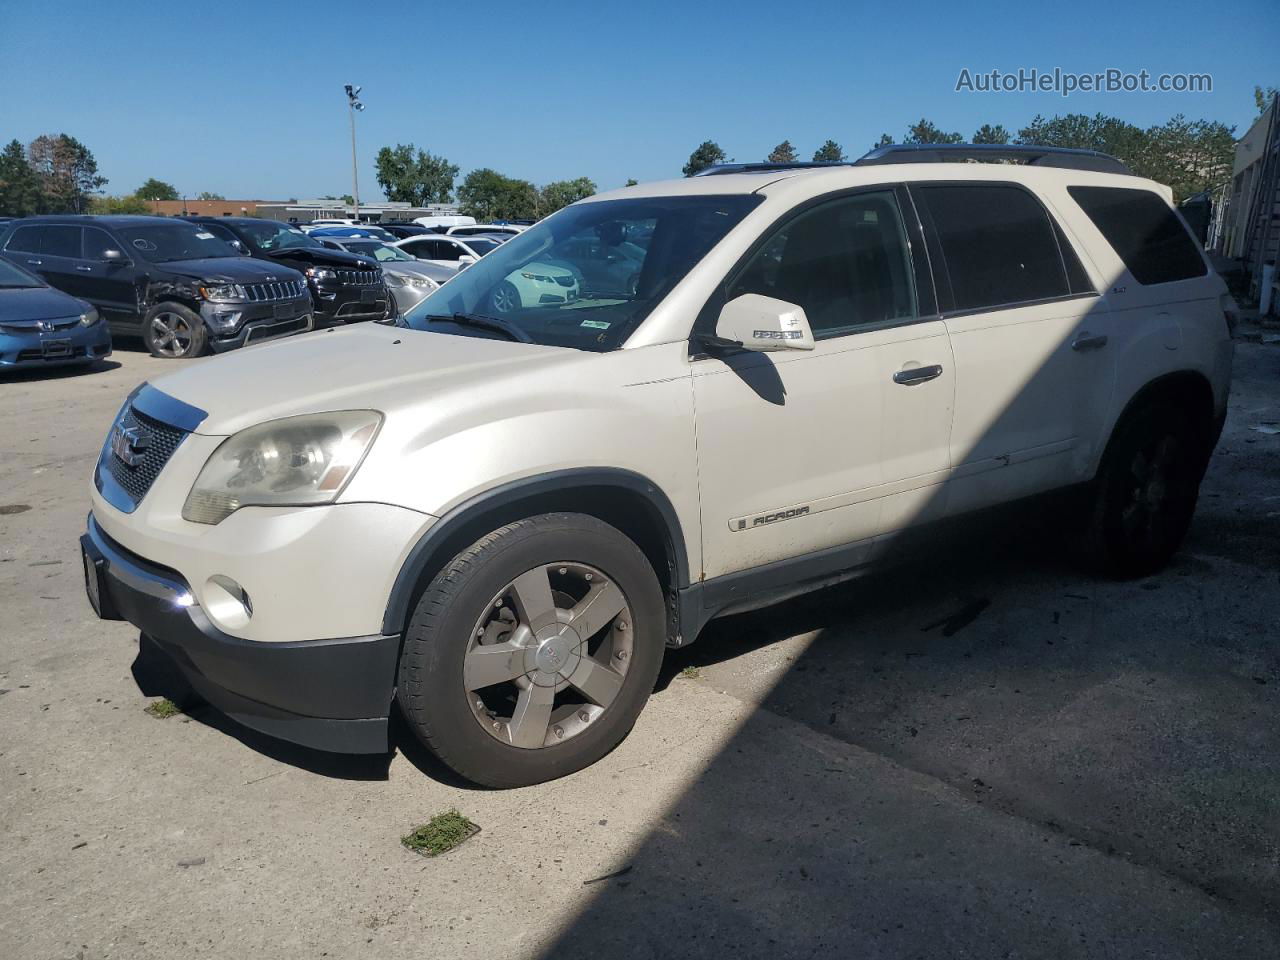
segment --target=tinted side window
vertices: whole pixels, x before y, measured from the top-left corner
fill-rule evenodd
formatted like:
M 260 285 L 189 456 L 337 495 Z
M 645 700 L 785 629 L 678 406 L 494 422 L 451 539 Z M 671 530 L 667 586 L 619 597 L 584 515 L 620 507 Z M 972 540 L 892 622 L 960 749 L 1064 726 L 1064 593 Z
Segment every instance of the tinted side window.
M 6 250 L 36 254 L 40 252 L 41 238 L 44 228 L 36 226 L 21 226 L 16 229 L 6 244 Z
M 55 256 L 69 258 L 81 258 L 81 236 L 82 230 L 79 226 L 57 225 L 52 225 L 44 228 L 41 253 L 48 256 Z
M 450 241 L 432 241 L 433 251 L 431 255 L 433 259 L 452 261 L 458 260 L 462 250 Z
M 1136 281 L 1144 286 L 1203 276 L 1206 272 L 1205 264 L 1193 240 L 1173 210 L 1154 192 L 1138 189 L 1072 186 L 1067 190 L 1111 245 Z
M 86 227 L 83 232 L 83 238 L 84 248 L 83 255 L 85 259 L 100 261 L 104 259 L 103 253 L 108 250 L 121 250 L 121 244 L 116 241 L 104 230 L 92 227 Z
M 727 288 L 728 300 L 752 292 L 802 306 L 815 334 L 844 332 L 860 326 L 916 316 L 916 297 L 906 234 L 894 194 L 890 191 L 877 191 L 833 200 L 811 208 L 781 226 L 762 246 Z
M 1054 229 L 1046 211 L 1033 196 L 1020 188 L 1000 185 L 927 185 L 920 188 L 935 226 L 951 283 L 955 310 L 970 310 L 1064 296 L 1071 293 Z

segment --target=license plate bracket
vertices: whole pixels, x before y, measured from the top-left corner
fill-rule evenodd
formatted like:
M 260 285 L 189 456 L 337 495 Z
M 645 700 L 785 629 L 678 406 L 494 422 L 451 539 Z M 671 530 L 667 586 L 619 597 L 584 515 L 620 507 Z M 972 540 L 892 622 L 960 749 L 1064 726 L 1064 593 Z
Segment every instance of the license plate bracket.
M 59 339 L 45 340 L 41 342 L 41 346 L 42 356 L 47 359 L 68 357 L 72 356 L 72 351 L 71 340 L 69 339 Z

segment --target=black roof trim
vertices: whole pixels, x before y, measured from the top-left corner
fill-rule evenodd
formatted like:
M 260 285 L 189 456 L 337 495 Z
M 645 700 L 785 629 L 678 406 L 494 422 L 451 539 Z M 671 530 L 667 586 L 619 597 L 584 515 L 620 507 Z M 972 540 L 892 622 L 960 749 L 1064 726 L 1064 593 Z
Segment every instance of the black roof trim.
M 1044 146 L 989 144 L 892 144 L 873 149 L 857 160 L 843 162 L 747 163 L 733 163 L 713 165 L 694 175 L 701 176 L 817 169 L 836 167 L 892 164 L 1016 160 L 1026 165 L 1129 175 L 1134 175 L 1125 163 L 1111 156 L 1094 150 Z

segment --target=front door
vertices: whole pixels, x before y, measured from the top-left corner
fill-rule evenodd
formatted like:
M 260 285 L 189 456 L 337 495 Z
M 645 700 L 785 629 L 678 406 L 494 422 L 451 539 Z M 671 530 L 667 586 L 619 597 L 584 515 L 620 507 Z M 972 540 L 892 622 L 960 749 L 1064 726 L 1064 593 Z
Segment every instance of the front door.
M 694 374 L 705 577 L 709 578 L 846 545 L 841 562 L 854 563 L 878 535 L 940 512 L 949 462 L 948 445 L 954 375 L 947 331 L 933 313 L 931 290 L 919 291 L 909 232 L 896 191 L 884 187 L 828 199 L 804 209 L 779 225 L 726 281 L 723 300 L 754 292 L 803 306 L 816 338 L 811 352 L 747 353 L 695 361 Z

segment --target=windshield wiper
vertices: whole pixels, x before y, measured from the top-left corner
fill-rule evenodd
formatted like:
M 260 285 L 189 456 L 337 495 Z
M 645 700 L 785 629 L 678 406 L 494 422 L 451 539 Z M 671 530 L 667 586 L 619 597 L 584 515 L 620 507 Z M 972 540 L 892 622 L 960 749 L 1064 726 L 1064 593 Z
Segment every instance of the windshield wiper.
M 514 341 L 524 343 L 534 343 L 532 337 L 521 328 L 507 321 L 497 318 L 477 314 L 461 313 L 455 313 L 451 315 L 429 315 L 424 319 L 452 322 L 461 326 L 469 326 L 481 329 L 502 333 Z

